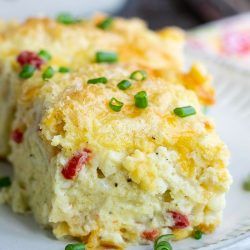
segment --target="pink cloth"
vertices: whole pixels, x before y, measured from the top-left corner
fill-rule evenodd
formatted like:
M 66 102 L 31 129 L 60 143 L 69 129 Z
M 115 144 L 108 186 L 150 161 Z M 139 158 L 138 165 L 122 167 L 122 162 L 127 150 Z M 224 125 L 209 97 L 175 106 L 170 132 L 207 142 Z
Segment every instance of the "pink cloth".
M 239 65 L 250 70 L 250 12 L 245 14 L 239 15 L 229 18 L 214 22 L 208 24 L 194 29 L 188 32 L 188 45 L 193 48 L 217 55 L 238 64 Z

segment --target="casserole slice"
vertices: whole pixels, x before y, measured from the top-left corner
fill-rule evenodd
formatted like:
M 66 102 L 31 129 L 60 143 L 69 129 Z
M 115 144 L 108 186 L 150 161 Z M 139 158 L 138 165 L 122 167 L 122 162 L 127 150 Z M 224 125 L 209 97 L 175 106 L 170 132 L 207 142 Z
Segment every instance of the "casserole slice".
M 11 141 L 11 154 L 9 158 L 14 167 L 14 178 L 10 193 L 10 203 L 14 211 L 19 212 L 31 210 L 39 224 L 51 227 L 56 237 L 73 236 L 87 243 L 90 249 L 113 247 L 123 248 L 129 244 L 142 244 L 149 243 L 163 233 L 173 233 L 177 239 L 188 237 L 194 230 L 198 229 L 205 233 L 211 232 L 219 225 L 225 202 L 225 195 L 231 183 L 231 178 L 227 169 L 229 153 L 227 148 L 217 135 L 213 123 L 201 112 L 201 106 L 195 93 L 180 85 L 169 82 L 163 79 L 148 76 L 143 80 L 131 80 L 131 73 L 138 70 L 137 66 L 92 64 L 72 71 L 66 74 L 56 73 L 49 79 L 44 79 L 42 72 L 38 71 L 22 85 L 18 101 L 17 110 L 11 131 L 19 135 Z M 121 83 L 128 80 L 131 85 Z

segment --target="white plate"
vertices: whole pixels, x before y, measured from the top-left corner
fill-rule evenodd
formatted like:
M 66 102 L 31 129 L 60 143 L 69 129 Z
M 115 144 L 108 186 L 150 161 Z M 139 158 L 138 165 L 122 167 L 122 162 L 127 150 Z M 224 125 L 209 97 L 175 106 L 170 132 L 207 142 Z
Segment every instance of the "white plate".
M 126 0 L 93 0 L 89 1 L 83 0 L 41 0 L 0 0 L 0 18 L 5 20 L 12 19 L 17 19 L 22 20 L 28 17 L 37 15 L 54 17 L 60 12 L 68 12 L 80 17 L 84 17 L 89 16 L 96 12 L 102 12 L 113 13 L 120 9 L 124 4 Z
M 250 249 L 250 193 L 244 192 L 241 187 L 243 179 L 250 173 L 250 77 L 250 73 L 244 71 L 233 67 L 217 59 L 200 55 L 198 52 L 188 50 L 187 54 L 190 59 L 195 58 L 204 61 L 207 66 L 214 76 L 214 82 L 217 92 L 217 105 L 207 113 L 215 118 L 217 129 L 223 140 L 228 144 L 232 155 L 231 159 L 230 170 L 234 178 L 234 182 L 227 197 L 227 205 L 224 214 L 224 219 L 222 224 L 216 232 L 212 235 L 204 236 L 202 240 L 187 239 L 173 244 L 174 250 L 190 250 L 199 249 L 208 250 L 223 249 L 238 250 Z M 7 206 L 0 206 L 0 250 L 63 250 L 66 243 L 55 240 L 49 231 L 42 230 L 34 221 L 31 216 L 22 216 L 13 214 Z M 153 248 L 149 246 L 143 246 L 139 247 L 130 247 L 129 250 L 148 250 Z

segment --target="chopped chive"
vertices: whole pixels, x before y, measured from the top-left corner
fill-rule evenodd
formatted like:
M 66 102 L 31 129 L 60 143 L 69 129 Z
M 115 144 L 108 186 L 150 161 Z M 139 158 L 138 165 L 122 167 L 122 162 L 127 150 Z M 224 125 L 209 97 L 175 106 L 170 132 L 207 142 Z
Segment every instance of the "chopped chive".
M 69 73 L 70 71 L 71 70 L 67 67 L 62 66 L 60 67 L 59 67 L 58 71 L 61 73 Z
M 145 91 L 141 91 L 137 93 L 134 97 L 135 102 L 135 106 L 142 109 L 147 107 L 148 105 L 148 100 L 147 93 Z
M 27 64 L 23 66 L 22 70 L 19 74 L 19 77 L 25 79 L 27 79 L 33 76 L 36 69 L 33 65 Z
M 203 234 L 202 231 L 198 230 L 194 230 L 193 234 L 193 238 L 197 240 L 201 239 Z
M 143 70 L 136 70 L 138 71 L 134 71 L 132 74 L 131 72 L 130 79 L 140 81 L 145 80 L 147 77 L 147 72 Z
M 178 116 L 183 118 L 189 116 L 197 114 L 196 113 L 196 109 L 195 111 L 194 107 L 190 106 L 186 106 L 184 107 L 179 107 L 174 109 L 174 113 Z
M 121 111 L 121 110 L 123 106 L 125 104 L 115 98 L 114 97 L 110 100 L 109 105 L 109 106 L 113 111 L 117 112 Z
M 74 24 L 80 21 L 80 20 L 74 17 L 69 13 L 60 13 L 57 17 L 57 22 L 67 25 Z
M 173 234 L 164 234 L 166 235 L 162 235 L 158 237 L 155 241 L 156 245 L 157 244 L 163 241 L 167 241 L 175 237 L 174 236 Z
M 108 17 L 105 19 L 96 26 L 101 29 L 106 30 L 110 28 L 113 22 L 113 18 L 112 17 Z
M 127 80 L 123 80 L 117 84 L 117 87 L 122 90 L 126 90 L 127 89 L 131 86 L 131 82 Z
M 38 54 L 38 56 L 45 60 L 46 61 L 48 61 L 52 59 L 52 57 L 50 53 L 45 50 L 40 50 Z
M 65 250 L 85 250 L 86 249 L 84 244 L 82 243 L 78 243 L 74 244 L 68 244 L 65 248 Z
M 250 191 L 250 176 L 246 177 L 248 178 L 243 182 L 243 189 L 246 191 Z
M 174 237 L 174 235 L 172 234 L 165 234 L 167 235 L 162 235 L 155 240 L 154 245 L 154 250 L 172 250 L 172 246 L 171 245 L 168 241 Z
M 161 242 L 158 244 L 154 246 L 154 250 L 173 250 L 173 249 L 170 243 L 165 241 L 164 241 L 162 242 Z
M 11 181 L 9 177 L 1 177 L 0 180 L 0 188 L 7 187 L 9 187 L 11 185 Z
M 101 77 L 97 78 L 90 79 L 86 82 L 89 84 L 97 84 L 101 83 L 102 84 L 106 84 L 108 81 L 109 80 L 105 77 Z
M 99 63 L 113 63 L 118 61 L 118 57 L 117 53 L 113 52 L 98 51 L 96 54 L 96 62 Z
M 49 79 L 53 77 L 55 73 L 54 69 L 50 66 L 47 68 L 46 68 L 42 75 L 43 80 L 45 80 Z

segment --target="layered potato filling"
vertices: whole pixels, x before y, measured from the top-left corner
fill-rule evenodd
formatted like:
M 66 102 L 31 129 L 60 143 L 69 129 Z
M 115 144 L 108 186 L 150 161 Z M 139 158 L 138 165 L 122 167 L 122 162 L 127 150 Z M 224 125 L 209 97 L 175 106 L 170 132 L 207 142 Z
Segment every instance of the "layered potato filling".
M 24 80 L 20 87 L 16 114 L 12 127 L 11 153 L 9 157 L 14 167 L 14 178 L 10 193 L 9 202 L 16 213 L 31 210 L 38 222 L 53 229 L 53 233 L 58 237 L 71 236 L 76 237 L 87 243 L 89 250 L 109 247 L 123 248 L 132 243 L 149 243 L 163 233 L 173 233 L 176 239 L 185 238 L 198 228 L 204 232 L 212 232 L 220 222 L 226 193 L 232 180 L 227 169 L 229 154 L 228 149 L 216 133 L 212 121 L 201 112 L 202 106 L 196 94 L 181 84 L 157 77 L 149 73 L 145 80 L 128 79 L 133 71 L 140 69 L 136 63 L 97 64 L 93 63 L 82 67 L 74 67 L 67 73 L 56 72 L 52 78 L 44 80 L 43 71 L 38 69 L 31 78 Z M 135 95 L 144 90 L 147 95 L 148 107 L 141 108 L 137 105 Z M 187 117 L 178 116 L 174 109 L 189 106 L 196 112 Z M 127 79 L 131 82 L 131 86 L 124 90 L 119 89 L 117 84 Z M 120 104 L 120 110 L 114 109 L 110 102 L 114 97 Z M 105 77 L 108 81 L 92 84 L 91 80 Z M 194 66 L 191 72 L 197 71 Z
M 10 129 L 16 107 L 16 100 L 25 81 L 18 76 L 23 65 L 16 59 L 25 52 L 33 53 L 38 55 L 41 50 L 49 51 L 53 58 L 48 63 L 57 69 L 62 66 L 71 68 L 72 69 L 82 67 L 96 62 L 96 52 L 101 51 L 116 52 L 119 56 L 119 62 L 131 65 L 134 65 L 147 71 L 149 75 L 156 77 L 161 77 L 166 80 L 176 84 L 183 85 L 187 88 L 194 91 L 203 105 L 210 105 L 214 103 L 214 91 L 210 84 L 211 78 L 201 66 L 196 64 L 191 68 L 189 72 L 182 72 L 183 62 L 182 50 L 184 42 L 184 35 L 182 31 L 176 28 L 167 28 L 157 32 L 150 31 L 143 22 L 137 19 L 125 20 L 121 18 L 114 18 L 112 25 L 108 30 L 100 29 L 99 24 L 106 17 L 97 14 L 94 18 L 70 25 L 65 25 L 50 19 L 32 18 L 21 24 L 17 23 L 0 23 L 0 135 L 1 139 L 0 144 L 0 156 L 5 157 L 9 151 L 8 140 L 10 133 Z M 43 62 L 38 68 L 42 71 L 47 64 L 45 59 L 40 57 Z

